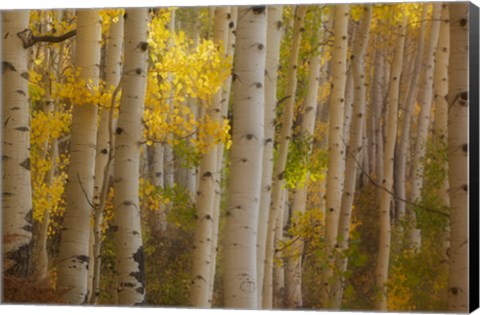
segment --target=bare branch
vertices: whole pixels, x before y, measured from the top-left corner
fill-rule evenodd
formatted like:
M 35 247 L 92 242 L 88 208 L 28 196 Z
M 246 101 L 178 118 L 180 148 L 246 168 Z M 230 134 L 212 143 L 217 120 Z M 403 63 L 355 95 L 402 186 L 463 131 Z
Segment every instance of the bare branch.
M 73 30 L 61 35 L 57 36 L 52 35 L 34 36 L 30 29 L 26 29 L 16 34 L 22 40 L 23 46 L 26 50 L 37 43 L 42 42 L 57 43 L 62 42 L 76 35 L 77 30 Z

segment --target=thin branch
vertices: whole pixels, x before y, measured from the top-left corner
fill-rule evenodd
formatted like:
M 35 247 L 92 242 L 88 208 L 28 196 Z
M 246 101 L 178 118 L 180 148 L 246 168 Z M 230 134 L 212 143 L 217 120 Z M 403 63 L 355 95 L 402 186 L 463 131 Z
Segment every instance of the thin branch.
M 296 236 L 294 239 L 288 242 L 283 246 L 279 248 L 275 249 L 275 253 L 283 251 L 292 245 L 299 240 L 300 240 L 300 236 Z
M 62 35 L 56 36 L 52 35 L 34 36 L 30 29 L 26 29 L 16 34 L 22 40 L 23 46 L 26 50 L 37 43 L 42 42 L 57 43 L 62 42 L 76 35 L 77 31 L 76 29 L 68 32 Z
M 423 206 L 400 197 L 391 191 L 379 184 L 373 179 L 367 173 L 363 168 L 359 162 L 352 153 L 347 150 L 347 154 L 349 154 L 355 162 L 357 166 L 363 175 L 365 175 L 372 185 L 383 190 L 389 194 L 395 199 L 399 200 L 415 207 L 432 213 L 444 216 L 448 218 L 449 218 L 449 214 L 436 210 Z
M 93 210 L 95 207 L 91 201 L 89 200 L 88 195 L 84 187 L 83 186 L 83 185 L 80 178 L 79 173 L 77 173 L 77 178 L 79 182 L 81 188 L 87 201 L 92 208 Z

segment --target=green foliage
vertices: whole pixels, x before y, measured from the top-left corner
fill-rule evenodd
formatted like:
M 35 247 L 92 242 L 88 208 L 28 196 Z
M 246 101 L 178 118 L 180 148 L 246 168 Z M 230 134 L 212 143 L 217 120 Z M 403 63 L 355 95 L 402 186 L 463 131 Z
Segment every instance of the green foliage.
M 448 214 L 448 209 L 443 203 L 443 199 L 438 196 L 442 192 L 442 185 L 447 175 L 444 165 L 446 154 L 445 145 L 434 147 L 429 141 L 425 157 L 421 162 L 424 166 L 424 181 L 421 198 L 418 202 L 421 207 L 409 207 L 416 213 L 417 227 L 421 229 L 422 235 L 422 241 L 420 251 L 404 249 L 401 244 L 394 244 L 396 248 L 392 248 L 392 265 L 390 278 L 388 284 L 389 292 L 389 309 L 396 310 L 429 311 L 436 310 L 446 310 L 448 273 L 448 258 L 445 250 L 448 245 L 448 217 L 426 210 L 430 209 Z M 407 227 L 409 223 L 405 222 L 402 227 Z M 400 233 L 397 228 L 396 233 Z
M 377 189 L 371 185 L 360 187 L 355 198 L 355 208 L 352 214 L 352 226 L 356 226 L 351 236 L 351 239 L 349 244 L 350 248 L 347 253 L 348 257 L 348 268 L 345 277 L 345 286 L 343 298 L 342 309 L 353 310 L 374 309 L 375 287 L 375 276 L 376 256 L 378 249 L 378 210 Z
M 310 154 L 313 139 L 314 138 L 305 134 L 301 134 L 301 135 L 294 137 L 290 142 L 287 158 L 287 160 L 284 177 L 288 187 L 293 188 L 301 188 L 305 183 L 307 175 L 309 173 L 309 179 L 315 181 L 321 177 L 328 164 L 328 156 L 326 151 L 322 150 L 316 150 L 315 154 Z
M 195 209 L 193 204 L 191 201 L 191 197 L 190 193 L 185 188 L 175 184 L 173 188 L 168 187 L 163 190 L 163 194 L 164 198 L 168 198 L 172 203 L 172 210 L 167 213 L 167 222 L 174 225 L 177 228 L 186 232 L 192 232 L 194 228 L 195 222 Z

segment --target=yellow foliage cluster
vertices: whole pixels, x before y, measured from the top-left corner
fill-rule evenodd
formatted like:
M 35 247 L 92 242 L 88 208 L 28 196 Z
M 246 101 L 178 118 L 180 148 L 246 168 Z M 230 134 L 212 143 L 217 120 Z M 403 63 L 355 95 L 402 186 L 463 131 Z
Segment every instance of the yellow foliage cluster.
M 60 10 L 30 10 L 30 17 L 29 28 L 32 32 L 34 36 L 45 35 L 57 35 L 66 33 L 76 28 L 75 15 L 71 16 L 68 10 L 64 11 L 63 12 L 61 19 L 59 19 L 60 15 Z M 58 43 L 53 43 L 53 45 L 61 45 Z
M 159 211 L 163 206 L 167 205 L 172 201 L 167 197 L 163 196 L 162 191 L 158 188 L 153 185 L 149 179 L 139 178 L 139 195 L 141 203 L 141 208 L 146 209 L 152 211 Z
M 46 113 L 43 111 L 35 111 L 31 117 L 31 126 L 30 141 L 32 145 L 42 145 L 50 139 L 58 139 L 62 135 L 68 133 L 71 124 L 72 116 L 70 111 L 63 112 L 59 111 L 52 112 Z
M 193 41 L 186 36 L 184 32 L 171 33 L 167 27 L 171 17 L 171 10 L 163 9 L 151 22 L 148 43 L 149 43 L 151 66 L 148 76 L 147 91 L 145 105 L 146 109 L 144 115 L 145 128 L 144 133 L 148 146 L 155 142 L 161 142 L 173 145 L 179 144 L 179 139 L 190 138 L 190 143 L 198 152 L 205 152 L 209 146 L 209 137 L 214 137 L 216 141 L 228 142 L 229 137 L 229 127 L 226 121 L 220 123 L 206 117 L 203 122 L 199 122 L 189 106 L 188 101 L 192 99 L 198 100 L 194 106 L 209 106 L 212 97 L 219 89 L 230 73 L 231 59 L 226 57 L 222 49 L 218 49 L 211 40 L 202 40 L 195 48 Z M 198 137 L 191 137 L 198 132 Z
M 80 78 L 81 70 L 79 66 L 74 72 L 71 67 L 64 70 L 64 77 L 66 78 L 65 82 L 52 82 L 52 96 L 54 99 L 65 100 L 75 105 L 85 105 L 87 104 L 98 105 L 102 107 L 109 108 L 111 104 L 111 99 L 113 91 L 116 88 L 112 86 L 106 88 L 104 81 L 100 80 L 96 86 L 91 80 L 87 82 Z
M 30 155 L 32 167 L 33 205 L 33 218 L 39 221 L 43 220 L 44 214 L 48 211 L 54 216 L 62 216 L 64 209 L 63 195 L 65 187 L 67 175 L 63 170 L 68 163 L 68 157 L 62 155 L 53 161 L 47 154 L 52 140 L 57 139 L 63 135 L 68 133 L 71 125 L 71 113 L 58 111 L 46 113 L 42 111 L 33 111 L 31 121 L 31 153 Z M 53 174 L 49 180 L 47 175 L 55 166 L 58 170 L 58 174 Z M 55 229 L 51 228 L 49 233 L 54 233 Z
M 121 19 L 124 13 L 124 9 L 103 9 L 99 11 L 99 12 L 102 22 L 102 37 L 105 37 L 108 33 L 110 29 L 111 24 L 113 23 L 117 23 L 120 17 Z
M 113 202 L 114 192 L 114 188 L 112 187 L 111 186 L 107 194 L 106 199 L 105 206 L 103 210 L 103 218 L 101 221 L 102 241 L 105 236 L 105 234 L 111 222 L 113 221 L 114 217 L 114 207 Z

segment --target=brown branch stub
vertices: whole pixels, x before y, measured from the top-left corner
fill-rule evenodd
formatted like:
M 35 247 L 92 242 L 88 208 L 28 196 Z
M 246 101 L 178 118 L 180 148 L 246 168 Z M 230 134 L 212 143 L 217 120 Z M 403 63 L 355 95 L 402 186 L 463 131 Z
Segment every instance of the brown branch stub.
M 30 29 L 26 29 L 16 34 L 21 40 L 24 48 L 27 49 L 40 42 L 57 43 L 62 42 L 76 35 L 77 30 L 73 30 L 66 33 L 62 35 L 57 36 L 49 35 L 38 36 L 34 36 Z

